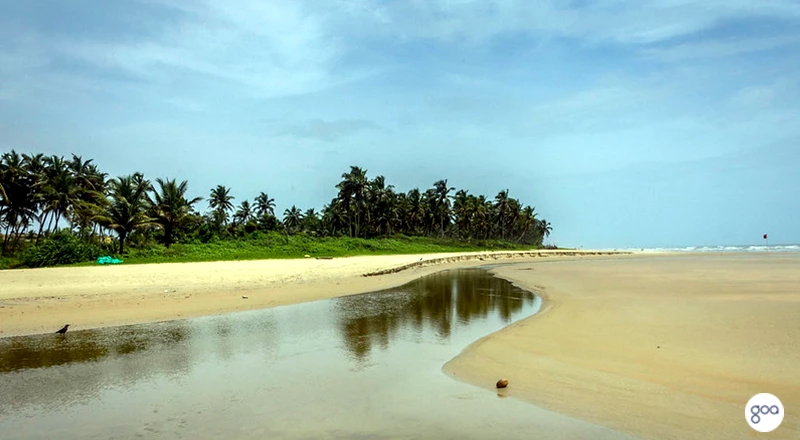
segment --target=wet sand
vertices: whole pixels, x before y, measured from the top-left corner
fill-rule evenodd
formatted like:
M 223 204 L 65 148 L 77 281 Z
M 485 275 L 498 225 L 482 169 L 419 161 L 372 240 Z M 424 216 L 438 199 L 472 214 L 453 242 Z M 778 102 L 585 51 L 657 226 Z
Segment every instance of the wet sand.
M 217 314 L 304 302 L 395 287 L 427 274 L 446 269 L 499 261 L 523 261 L 539 258 L 598 258 L 593 251 L 542 251 L 528 252 L 486 252 L 353 257 L 327 260 L 307 259 L 211 262 L 29 269 L 0 271 L 0 337 L 53 332 L 68 323 L 73 330 L 152 322 Z
M 529 263 L 499 267 L 495 273 L 545 297 L 542 312 L 477 341 L 444 367 L 445 372 L 469 383 L 491 389 L 501 375 L 510 379 L 509 395 L 558 412 L 648 439 L 730 439 L 747 438 L 800 439 L 800 254 L 768 254 L 724 255 L 716 254 Z M 746 424 L 743 408 L 752 395 L 764 392 L 775 394 L 781 399 L 787 414 L 780 428 L 768 434 L 757 433 Z

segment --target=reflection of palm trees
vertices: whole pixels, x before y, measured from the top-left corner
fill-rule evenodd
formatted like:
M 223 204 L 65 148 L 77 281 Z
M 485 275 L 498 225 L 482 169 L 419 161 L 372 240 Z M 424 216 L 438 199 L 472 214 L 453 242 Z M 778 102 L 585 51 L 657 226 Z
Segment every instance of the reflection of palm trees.
M 357 361 L 364 361 L 366 358 L 371 348 L 371 344 L 368 338 L 370 334 L 369 323 L 368 319 L 364 318 L 356 318 L 347 321 L 343 324 L 342 329 L 346 345 L 348 350 Z
M 476 269 L 441 272 L 421 278 L 396 289 L 388 290 L 379 294 L 354 295 L 336 300 L 341 332 L 346 348 L 357 361 L 364 362 L 373 346 L 378 343 L 382 348 L 388 347 L 390 341 L 403 327 L 421 332 L 427 329 L 434 332 L 441 339 L 448 339 L 458 322 L 464 325 L 475 319 L 483 319 L 494 313 L 508 323 L 514 314 L 520 312 L 525 305 L 533 302 L 533 295 L 514 286 L 507 281 L 491 276 L 488 272 Z

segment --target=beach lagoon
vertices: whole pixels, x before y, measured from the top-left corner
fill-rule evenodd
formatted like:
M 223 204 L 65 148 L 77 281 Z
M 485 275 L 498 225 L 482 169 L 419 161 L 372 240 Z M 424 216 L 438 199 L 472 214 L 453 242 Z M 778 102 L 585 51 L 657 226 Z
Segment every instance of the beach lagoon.
M 62 439 L 153 438 L 390 438 L 532 438 L 630 438 L 609 429 L 569 418 L 505 396 L 506 391 L 493 392 L 457 381 L 442 372 L 442 366 L 473 342 L 535 312 L 541 302 L 536 296 L 480 269 L 458 269 L 431 274 L 394 289 L 315 302 L 185 320 L 53 334 L 0 339 L 0 430 L 6 440 L 57 437 Z

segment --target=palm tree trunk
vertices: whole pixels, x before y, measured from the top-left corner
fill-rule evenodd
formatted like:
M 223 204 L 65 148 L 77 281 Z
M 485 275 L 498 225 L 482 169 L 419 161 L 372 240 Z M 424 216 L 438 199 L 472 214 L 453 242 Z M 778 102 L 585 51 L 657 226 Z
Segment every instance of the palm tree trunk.
M 520 235 L 516 241 L 520 244 L 523 238 L 527 232 L 527 230 L 523 230 L 523 231 Z
M 44 226 L 50 213 L 49 211 L 45 211 L 44 213 L 43 211 L 41 222 L 40 220 L 40 225 L 35 243 L 36 244 L 38 245 L 41 237 L 43 233 Z
M 56 217 L 56 215 L 51 215 L 49 220 L 47 230 L 46 228 L 46 233 L 49 234 L 50 234 L 53 227 L 53 222 L 55 221 Z
M 58 224 L 60 221 L 61 216 L 61 212 L 60 211 L 56 211 L 55 222 L 53 226 L 53 231 L 56 231 L 58 228 Z
M 20 240 L 24 232 L 25 228 L 22 223 L 21 221 L 15 228 L 14 231 L 14 241 L 11 248 L 13 249 L 17 249 L 19 245 Z
M 119 254 L 122 255 L 124 254 L 124 244 L 127 234 L 128 233 L 124 232 L 119 234 Z
M 166 248 L 169 248 L 172 243 L 172 236 L 173 232 L 172 230 L 172 226 L 168 224 L 165 224 L 164 227 L 165 240 L 165 244 Z
M 8 222 L 4 236 L 2 251 L 5 253 L 7 249 L 8 241 L 9 241 L 11 224 L 9 223 Z

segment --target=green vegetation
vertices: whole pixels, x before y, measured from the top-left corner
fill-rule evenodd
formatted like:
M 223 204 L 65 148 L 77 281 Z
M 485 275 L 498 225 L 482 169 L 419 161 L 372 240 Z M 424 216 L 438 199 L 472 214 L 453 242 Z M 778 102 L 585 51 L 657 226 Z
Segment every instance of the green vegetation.
M 17 154 L 14 150 L 3 154 L 0 163 L 0 229 L 3 238 L 0 268 L 88 264 L 101 255 L 118 255 L 127 263 L 178 262 L 273 258 L 332 257 L 372 254 L 390 254 L 538 248 L 553 228 L 531 208 L 510 197 L 507 190 L 501 191 L 492 200 L 449 187 L 446 180 L 436 181 L 431 189 L 397 192 L 381 175 L 369 180 L 366 171 L 353 165 L 336 186 L 337 194 L 319 213 L 312 208 L 304 211 L 293 205 L 279 219 L 274 212 L 275 201 L 262 191 L 252 203 L 244 199 L 237 207 L 230 188 L 220 185 L 210 190 L 207 213 L 196 209 L 202 198 L 187 198 L 188 182 L 157 178 L 154 184 L 139 173 L 109 179 L 90 161 L 74 155 L 71 160 L 53 156 Z
M 207 261 L 268 259 L 315 257 L 338 257 L 364 255 L 406 254 L 495 250 L 529 249 L 532 247 L 507 242 L 485 241 L 470 243 L 448 239 L 439 239 L 423 237 L 383 237 L 377 238 L 323 237 L 316 238 L 303 235 L 291 235 L 287 244 L 285 235 L 272 232 L 263 234 L 257 232 L 247 239 L 233 240 L 223 240 L 207 243 L 176 244 L 168 248 L 162 245 L 155 245 L 140 249 L 132 249 L 124 263 L 188 262 Z

